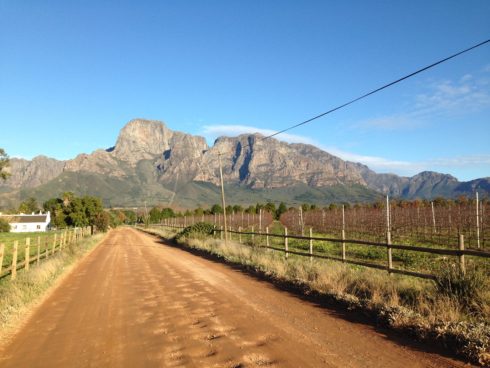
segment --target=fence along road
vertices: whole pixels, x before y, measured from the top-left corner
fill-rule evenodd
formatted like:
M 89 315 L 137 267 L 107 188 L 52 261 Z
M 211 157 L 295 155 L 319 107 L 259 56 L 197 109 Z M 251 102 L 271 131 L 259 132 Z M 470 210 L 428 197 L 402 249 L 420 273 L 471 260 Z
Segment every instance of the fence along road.
M 291 254 L 304 257 L 332 260 L 381 270 L 385 270 L 389 273 L 394 273 L 421 278 L 435 280 L 436 276 L 432 274 L 395 268 L 393 266 L 392 251 L 394 249 L 412 252 L 458 257 L 458 263 L 462 272 L 465 273 L 465 255 L 482 259 L 486 259 L 490 258 L 490 252 L 470 249 L 465 249 L 463 235 L 459 236 L 458 250 L 443 248 L 435 248 L 398 244 L 392 244 L 389 231 L 387 235 L 387 241 L 383 243 L 351 239 L 346 239 L 343 231 L 341 239 L 326 237 L 318 237 L 312 236 L 312 230 L 310 227 L 310 236 L 288 235 L 287 228 L 284 228 L 285 234 L 277 234 L 269 233 L 268 227 L 266 227 L 266 232 L 254 232 L 254 227 L 252 226 L 252 231 L 242 231 L 240 227 L 236 230 L 228 228 L 228 234 L 237 234 L 239 243 L 252 246 L 259 245 L 260 247 L 276 251 L 283 252 L 287 258 Z M 346 255 L 347 248 L 347 244 L 354 244 L 363 246 L 378 247 L 386 248 L 386 266 L 362 260 L 348 259 Z M 322 251 L 314 250 L 313 241 L 325 241 L 341 245 L 342 256 L 338 257 L 326 254 Z M 293 250 L 288 248 L 288 239 L 304 240 L 309 242 L 309 251 Z M 283 239 L 284 248 L 269 246 L 269 238 L 278 238 Z M 169 225 L 164 223 L 151 225 L 153 227 L 166 227 L 176 229 L 183 229 L 186 225 Z M 251 236 L 251 244 L 242 242 L 242 235 Z M 218 232 L 223 240 L 223 227 L 214 229 L 214 237 Z M 263 244 L 265 238 L 265 245 L 256 243 L 256 236 Z
M 317 307 L 285 292 L 276 289 L 268 283 L 254 279 L 224 265 L 200 258 L 182 250 L 162 243 L 156 238 L 128 228 L 123 228 L 112 231 L 103 243 L 87 256 L 32 315 L 23 328 L 0 351 L 0 367 L 85 367 L 89 366 L 140 367 L 255 367 L 259 366 L 300 367 L 463 367 L 462 363 L 427 351 L 424 346 L 409 347 L 400 345 L 382 332 L 368 326 L 339 317 L 338 313 Z

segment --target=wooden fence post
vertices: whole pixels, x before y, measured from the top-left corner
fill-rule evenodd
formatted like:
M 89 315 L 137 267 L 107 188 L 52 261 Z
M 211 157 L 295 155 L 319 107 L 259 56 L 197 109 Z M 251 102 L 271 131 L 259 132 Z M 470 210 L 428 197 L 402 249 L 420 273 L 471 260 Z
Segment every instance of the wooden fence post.
M 460 254 L 459 257 L 459 266 L 462 273 L 464 274 L 466 273 L 465 262 L 464 254 Z M 464 236 L 463 234 L 459 234 L 459 249 L 460 251 L 464 251 L 465 249 L 464 240 Z
M 26 238 L 25 256 L 25 266 L 24 266 L 26 270 L 29 270 L 30 262 L 30 237 Z
M 37 259 L 36 264 L 39 265 L 40 261 L 40 255 L 41 251 L 40 253 L 41 245 L 41 238 L 42 237 L 38 236 L 37 241 Z
M 393 267 L 392 261 L 392 257 L 391 238 L 391 232 L 389 231 L 387 231 L 387 249 L 388 267 L 388 271 L 391 275 L 391 271 Z
M 0 276 L 2 272 L 2 271 L 4 255 L 4 252 L 5 246 L 2 242 L 0 245 Z
M 341 233 L 342 243 L 342 261 L 345 262 L 346 260 L 346 250 L 345 235 L 345 231 L 343 228 Z
M 288 258 L 288 239 L 287 235 L 288 235 L 287 227 L 284 228 L 285 240 L 285 257 Z
M 54 234 L 54 238 L 52 246 L 52 250 L 51 254 L 54 255 L 56 247 L 57 238 L 57 234 Z
M 45 247 L 45 258 L 48 258 L 49 256 L 49 244 L 48 237 L 45 237 L 44 243 Z
M 266 227 L 266 246 L 268 247 L 270 246 L 269 237 L 269 227 Z
M 16 277 L 17 271 L 17 265 L 18 247 L 18 241 L 14 241 L 13 245 L 12 258 L 11 274 L 11 278 L 13 281 Z
M 310 261 L 314 260 L 313 259 L 313 242 L 312 235 L 313 237 L 312 231 L 312 227 L 310 227 L 309 230 L 309 237 L 310 237 L 309 241 L 309 245 Z
M 220 226 L 220 239 L 223 240 L 223 226 Z
M 239 243 L 242 244 L 242 236 L 241 232 L 242 230 L 241 226 L 238 227 L 239 237 Z
M 255 237 L 254 230 L 254 226 L 252 226 L 251 228 L 252 236 L 251 234 L 252 238 L 252 245 L 255 245 Z

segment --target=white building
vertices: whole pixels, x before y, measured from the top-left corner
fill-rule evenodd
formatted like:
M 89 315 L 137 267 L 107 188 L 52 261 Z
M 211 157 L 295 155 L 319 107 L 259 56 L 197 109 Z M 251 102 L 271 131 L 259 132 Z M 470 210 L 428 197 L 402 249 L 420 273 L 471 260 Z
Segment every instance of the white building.
M 29 215 L 29 214 L 2 215 L 0 213 L 0 218 L 4 219 L 10 224 L 11 232 L 45 232 L 47 229 L 51 221 L 50 213 L 49 211 L 46 213 L 39 212 L 38 214 L 33 213 Z

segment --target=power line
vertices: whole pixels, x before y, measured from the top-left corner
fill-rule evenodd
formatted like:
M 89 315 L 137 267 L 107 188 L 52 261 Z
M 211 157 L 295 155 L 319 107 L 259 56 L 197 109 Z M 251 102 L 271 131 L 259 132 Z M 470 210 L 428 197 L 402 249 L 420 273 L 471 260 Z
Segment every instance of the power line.
M 301 122 L 267 136 L 262 138 L 262 140 L 268 139 L 293 129 L 311 122 L 320 118 L 354 103 L 376 93 L 401 82 L 434 67 L 472 50 L 482 46 L 490 42 L 490 39 L 487 40 L 468 48 L 454 54 L 415 71 L 398 79 L 373 90 L 347 102 L 342 104 L 327 111 Z
M 456 53 L 422 68 L 415 71 L 400 78 L 382 86 L 351 100 L 320 114 L 301 122 L 262 138 L 260 140 L 265 140 L 273 137 L 311 122 L 354 103 L 376 93 L 401 82 L 434 67 L 472 50 L 482 46 L 490 42 L 490 39 L 487 40 Z M 221 163 L 221 152 L 218 153 L 219 162 L 221 185 L 223 207 L 225 207 L 224 187 Z M 249 142 L 248 144 L 242 147 L 242 149 L 252 146 Z M 226 219 L 226 211 L 225 214 L 225 221 Z M 225 232 L 226 230 L 226 224 L 225 226 Z

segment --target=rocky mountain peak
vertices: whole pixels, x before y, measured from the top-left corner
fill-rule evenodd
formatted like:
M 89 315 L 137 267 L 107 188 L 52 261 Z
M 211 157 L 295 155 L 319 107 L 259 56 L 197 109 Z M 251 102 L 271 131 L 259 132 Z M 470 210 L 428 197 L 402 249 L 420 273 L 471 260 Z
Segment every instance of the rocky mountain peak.
M 412 180 L 416 179 L 421 180 L 439 180 L 457 181 L 457 179 L 453 176 L 449 174 L 445 174 L 432 171 L 424 171 L 419 173 L 412 177 Z
M 151 159 L 169 149 L 171 140 L 174 134 L 164 123 L 160 121 L 140 119 L 134 119 L 125 125 L 121 130 L 114 149 L 112 151 L 119 159 L 133 163 L 143 159 Z

